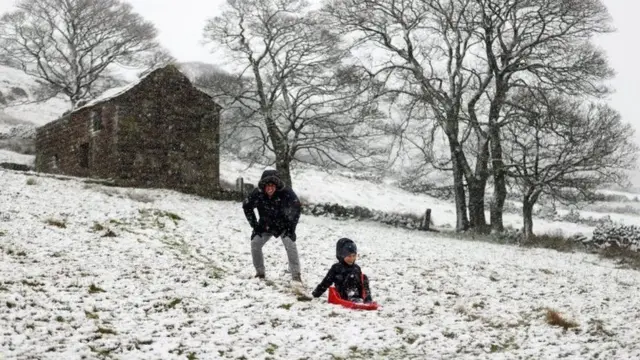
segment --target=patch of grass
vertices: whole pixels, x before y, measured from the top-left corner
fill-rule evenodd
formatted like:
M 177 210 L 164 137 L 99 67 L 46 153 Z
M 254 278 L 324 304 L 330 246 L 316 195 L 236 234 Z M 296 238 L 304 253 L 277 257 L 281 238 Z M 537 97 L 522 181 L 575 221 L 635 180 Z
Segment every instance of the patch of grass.
M 64 220 L 60 220 L 52 218 L 50 218 L 45 221 L 48 225 L 55 226 L 61 228 L 66 228 L 66 221 Z
M 520 347 L 515 343 L 515 339 L 513 336 L 503 343 L 492 343 L 490 346 L 490 352 L 492 353 L 506 351 L 510 349 L 517 349 Z
M 88 291 L 91 295 L 92 294 L 103 292 L 107 292 L 105 290 L 99 287 L 92 283 L 89 287 Z
M 164 212 L 164 215 L 169 218 L 175 221 L 183 220 L 183 218 L 176 214 L 171 212 Z
M 103 230 L 106 228 L 103 225 L 97 222 L 94 222 L 94 224 L 91 228 L 91 231 L 96 232 L 98 232 Z
M 565 237 L 561 231 L 560 231 L 549 234 L 535 235 L 532 237 L 523 241 L 521 245 L 528 247 L 543 248 L 556 250 L 562 252 L 570 252 L 579 248 L 579 244 L 575 241 L 569 239 Z
M 213 279 L 222 279 L 224 276 L 225 272 L 223 269 L 213 266 L 211 270 L 208 273 L 208 278 Z
M 577 323 L 566 319 L 558 312 L 552 309 L 546 309 L 546 321 L 549 325 L 562 327 L 566 330 L 572 328 L 578 327 Z
M 55 317 L 55 320 L 58 322 L 65 322 L 65 321 L 64 317 L 63 317 L 59 315 Z
M 271 343 L 270 342 L 265 350 L 265 351 L 271 355 L 274 355 L 275 352 L 278 348 L 279 347 L 275 344 Z
M 628 268 L 638 270 L 640 270 L 640 252 L 633 251 L 629 249 L 617 247 L 618 246 L 610 246 L 599 251 L 600 256 L 607 259 L 617 259 L 618 265 L 624 268 Z
M 120 344 L 119 344 L 112 348 L 107 348 L 101 349 L 92 345 L 89 345 L 89 349 L 100 357 L 104 357 L 105 358 L 110 356 L 113 351 L 117 350 L 120 346 Z
M 6 304 L 7 308 L 11 309 L 16 307 L 17 306 L 16 303 L 10 301 L 6 301 Z
M 404 338 L 405 342 L 406 342 L 411 345 L 412 344 L 413 344 L 417 341 L 418 337 L 417 335 L 409 335 Z
M 7 233 L 3 230 L 0 230 L 0 236 L 5 236 L 6 234 Z
M 32 287 L 42 286 L 43 284 L 37 281 L 31 281 L 27 279 L 24 279 L 20 282 L 23 284 Z
M 604 335 L 608 337 L 612 337 L 616 334 L 609 330 L 606 330 L 604 326 L 604 322 L 602 320 L 592 319 L 588 322 L 591 327 L 588 333 L 593 336 L 600 335 Z
M 27 185 L 37 185 L 37 180 L 34 178 L 28 178 L 26 182 Z
M 170 309 L 174 309 L 176 306 L 182 302 L 182 299 L 178 298 L 174 298 L 173 300 L 169 302 L 166 306 L 166 308 Z
M 198 359 L 195 353 L 194 352 L 190 352 L 187 356 L 187 360 L 196 360 Z
M 92 319 L 96 320 L 99 319 L 99 314 L 98 316 L 97 312 L 92 312 L 85 310 L 85 314 L 88 319 Z
M 108 230 L 100 237 L 117 237 L 117 234 L 110 229 L 106 229 Z
M 451 339 L 457 338 L 456 337 L 457 335 L 455 333 L 448 331 L 443 331 L 442 333 L 444 337 Z
M 289 303 L 287 304 L 282 304 L 277 307 L 279 308 L 289 310 L 293 304 Z
M 98 327 L 96 331 L 97 333 L 102 334 L 113 335 L 117 335 L 117 333 L 115 330 L 107 328 L 102 327 Z

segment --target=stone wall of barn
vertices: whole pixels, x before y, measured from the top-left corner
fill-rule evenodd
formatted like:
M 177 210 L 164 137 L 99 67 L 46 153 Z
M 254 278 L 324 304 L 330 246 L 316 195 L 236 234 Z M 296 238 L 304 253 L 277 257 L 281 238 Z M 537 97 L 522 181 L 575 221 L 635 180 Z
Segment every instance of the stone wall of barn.
M 113 178 L 117 176 L 119 170 L 117 150 L 117 105 L 108 103 L 104 103 L 93 107 L 83 109 L 64 116 L 60 119 L 37 129 L 35 142 L 36 146 L 36 157 L 35 166 L 37 171 L 83 177 Z

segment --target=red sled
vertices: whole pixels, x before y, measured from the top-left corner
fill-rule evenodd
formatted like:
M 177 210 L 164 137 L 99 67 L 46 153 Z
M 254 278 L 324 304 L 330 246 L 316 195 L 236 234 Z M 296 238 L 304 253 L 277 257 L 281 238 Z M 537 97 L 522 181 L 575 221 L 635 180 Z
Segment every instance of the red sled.
M 347 308 L 353 309 L 368 310 L 377 310 L 379 305 L 375 302 L 367 303 L 358 303 L 342 299 L 337 291 L 333 285 L 329 289 L 328 298 L 328 302 L 332 304 L 337 304 Z

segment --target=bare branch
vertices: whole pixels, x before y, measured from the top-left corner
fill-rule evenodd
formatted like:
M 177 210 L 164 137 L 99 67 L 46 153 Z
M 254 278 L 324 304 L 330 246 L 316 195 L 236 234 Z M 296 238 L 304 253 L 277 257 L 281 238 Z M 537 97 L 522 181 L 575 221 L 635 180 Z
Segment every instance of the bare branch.
M 79 101 L 88 99 L 95 95 L 97 82 L 105 74 L 108 67 L 113 64 L 138 64 L 136 56 L 155 50 L 159 47 L 154 41 L 157 34 L 155 27 L 132 11 L 131 5 L 117 0 L 21 0 L 17 5 L 17 10 L 6 14 L 0 20 L 0 50 L 9 62 L 18 66 L 24 71 L 45 81 L 58 92 L 68 97 L 74 107 Z

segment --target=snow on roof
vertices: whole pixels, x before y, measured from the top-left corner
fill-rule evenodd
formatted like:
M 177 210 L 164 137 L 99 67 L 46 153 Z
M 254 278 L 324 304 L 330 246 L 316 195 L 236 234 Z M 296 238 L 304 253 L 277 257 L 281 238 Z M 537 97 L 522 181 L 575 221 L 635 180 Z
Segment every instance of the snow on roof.
M 76 112 L 82 109 L 90 107 L 100 103 L 108 101 L 121 95 L 125 93 L 133 88 L 139 84 L 148 76 L 159 68 L 156 68 L 132 82 L 126 85 L 109 89 L 104 92 L 99 96 L 92 100 L 88 102 L 84 105 L 73 110 L 72 112 Z
M 113 88 L 106 91 L 96 98 L 88 102 L 84 105 L 73 110 L 74 113 L 82 109 L 93 106 L 100 103 L 108 101 L 121 95 L 125 93 L 133 88 L 139 84 L 147 77 L 151 74 L 160 69 L 165 68 L 169 66 L 175 66 L 173 65 L 167 65 L 163 66 L 156 67 L 149 71 L 148 73 L 132 82 L 124 86 Z M 180 68 L 176 66 L 176 69 L 186 77 L 188 77 Z M 197 89 L 203 92 L 201 89 Z

